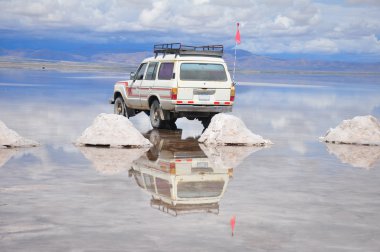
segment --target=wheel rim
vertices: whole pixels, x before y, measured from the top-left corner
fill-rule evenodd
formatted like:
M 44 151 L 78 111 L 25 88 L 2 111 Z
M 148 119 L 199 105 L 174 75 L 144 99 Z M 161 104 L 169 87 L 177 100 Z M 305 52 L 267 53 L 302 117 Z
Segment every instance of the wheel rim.
M 157 123 L 159 119 L 159 113 L 157 107 L 154 111 L 153 118 L 154 122 L 156 122 Z
M 121 102 L 119 100 L 116 104 L 116 114 L 121 115 L 123 112 L 123 106 Z
M 151 119 L 151 123 L 154 128 L 156 128 L 160 126 L 161 119 L 160 116 L 160 111 L 159 104 L 155 103 L 153 103 L 151 111 L 151 116 L 150 114 Z

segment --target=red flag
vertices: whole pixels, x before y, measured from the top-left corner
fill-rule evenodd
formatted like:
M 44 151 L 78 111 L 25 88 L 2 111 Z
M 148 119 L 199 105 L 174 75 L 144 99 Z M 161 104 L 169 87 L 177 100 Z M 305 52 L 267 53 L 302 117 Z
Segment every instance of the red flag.
M 236 216 L 232 216 L 230 220 L 230 223 L 232 232 L 232 236 L 234 236 L 234 231 L 236 219 Z
M 239 23 L 237 23 L 237 31 L 235 37 L 235 41 L 238 45 L 239 44 L 241 43 L 240 34 L 239 27 Z

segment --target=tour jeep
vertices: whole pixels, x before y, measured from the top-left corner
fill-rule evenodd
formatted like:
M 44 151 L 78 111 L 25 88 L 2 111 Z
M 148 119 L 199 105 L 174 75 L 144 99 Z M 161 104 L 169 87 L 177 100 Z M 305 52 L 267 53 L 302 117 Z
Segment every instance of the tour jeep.
M 235 96 L 235 88 L 223 59 L 223 45 L 187 46 L 180 43 L 171 44 L 160 44 L 154 45 L 154 56 L 143 60 L 136 73 L 132 72 L 129 80 L 119 81 L 114 85 L 114 95 L 110 102 L 114 105 L 114 113 L 131 117 L 142 111 L 149 115 L 153 128 L 173 128 L 177 118 L 185 117 L 191 120 L 196 119 L 200 120 L 204 127 L 208 126 L 212 117 L 219 112 L 231 112 Z

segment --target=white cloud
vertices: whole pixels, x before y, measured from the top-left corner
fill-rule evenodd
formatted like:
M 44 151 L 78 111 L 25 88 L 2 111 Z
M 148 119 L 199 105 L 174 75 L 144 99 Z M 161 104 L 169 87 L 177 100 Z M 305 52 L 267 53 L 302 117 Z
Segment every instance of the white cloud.
M 277 25 L 280 29 L 282 28 L 289 29 L 294 23 L 295 22 L 291 19 L 285 16 L 279 15 L 278 15 L 275 20 L 274 22 L 276 26 Z
M 380 5 L 380 1 L 376 0 L 348 0 L 347 2 L 351 4 L 363 4 L 367 5 L 365 4 L 372 5 L 378 5 L 378 6 Z
M 109 39 L 125 38 L 129 41 L 139 41 L 142 37 L 134 36 L 133 32 L 144 32 L 144 41 L 154 41 L 166 39 L 172 41 L 194 41 L 198 43 L 220 43 L 233 47 L 236 21 L 242 24 L 240 31 L 242 38 L 241 48 L 257 53 L 291 52 L 304 52 L 311 53 L 316 52 L 333 53 L 337 52 L 370 53 L 379 53 L 377 35 L 380 34 L 380 21 L 378 17 L 380 10 L 379 0 L 349 0 L 345 2 L 324 3 L 310 0 L 238 0 L 233 2 L 226 0 L 186 0 L 182 1 L 166 0 L 143 0 L 139 1 L 105 0 L 82 1 L 68 0 L 37 0 L 33 1 L 11 0 L 0 2 L 2 13 L 0 17 L 0 29 L 58 34 L 59 31 L 72 32 L 82 37 L 99 32 L 104 38 Z
M 334 53 L 339 51 L 337 46 L 335 42 L 329 39 L 321 38 L 318 39 L 307 41 L 303 48 L 304 51 L 309 52 L 311 51 L 322 52 Z

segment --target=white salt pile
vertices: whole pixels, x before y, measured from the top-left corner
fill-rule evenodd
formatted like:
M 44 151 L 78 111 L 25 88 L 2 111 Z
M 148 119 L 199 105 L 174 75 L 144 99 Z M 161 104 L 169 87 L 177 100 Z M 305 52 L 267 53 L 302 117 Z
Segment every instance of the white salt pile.
M 130 147 L 134 148 L 149 147 L 152 145 L 133 125 L 126 117 L 120 115 L 112 114 L 106 114 L 102 113 L 97 116 L 91 126 L 87 128 L 77 140 L 75 144 L 81 146 L 90 145 L 94 145 L 114 147 Z
M 21 137 L 19 134 L 14 131 L 10 129 L 1 121 L 0 122 L 0 148 L 6 148 L 27 147 L 34 147 L 39 145 L 39 143 L 35 141 Z
M 329 153 L 335 155 L 342 163 L 349 164 L 354 167 L 369 169 L 375 165 L 380 159 L 380 146 L 365 146 L 361 145 L 333 144 L 326 143 L 327 149 Z
M 335 128 L 328 131 L 324 137 L 320 137 L 320 140 L 325 142 L 332 143 L 347 144 L 370 145 L 380 145 L 380 124 L 376 118 L 372 116 L 368 115 L 369 116 L 357 116 L 350 120 L 345 120 Z
M 264 140 L 261 136 L 254 134 L 247 128 L 242 120 L 232 115 L 231 115 L 221 113 L 214 116 L 211 121 L 208 127 L 201 136 L 198 141 L 207 145 L 229 145 L 252 146 L 263 146 L 268 145 L 273 143 L 269 140 Z
M 87 159 L 93 163 L 95 169 L 100 173 L 106 175 L 112 175 L 127 171 L 131 168 L 133 161 L 137 160 L 142 155 L 148 150 L 148 148 L 130 149 L 114 149 L 98 148 L 82 147 L 78 147 L 82 153 Z

